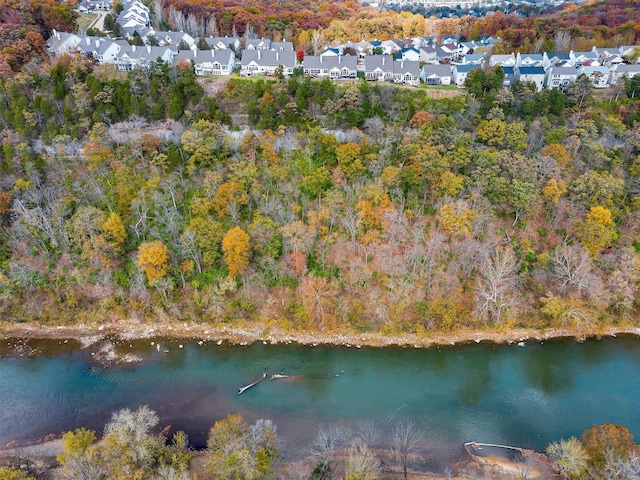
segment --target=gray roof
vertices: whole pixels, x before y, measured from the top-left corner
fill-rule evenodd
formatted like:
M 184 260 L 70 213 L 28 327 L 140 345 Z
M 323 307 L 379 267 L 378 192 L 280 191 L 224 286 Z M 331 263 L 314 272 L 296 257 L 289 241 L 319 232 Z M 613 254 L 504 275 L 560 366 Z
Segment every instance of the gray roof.
M 303 67 L 306 69 L 325 69 L 330 70 L 336 68 L 341 69 L 345 67 L 353 71 L 357 70 L 357 57 L 352 55 L 343 55 L 339 56 L 305 56 L 303 60 Z
M 420 76 L 420 69 L 418 61 L 394 61 L 393 64 L 393 70 L 394 74 L 399 74 L 403 75 L 408 73 L 417 78 Z
M 218 46 L 224 45 L 224 48 L 230 48 L 230 45 L 236 45 L 236 43 L 240 41 L 235 37 L 223 37 L 207 37 L 203 40 L 212 48 L 219 49 L 223 49 Z
M 270 49 L 271 44 L 271 40 L 263 38 L 260 38 L 256 39 L 247 39 L 246 42 L 246 48 L 250 50 L 250 47 L 254 47 L 251 49 Z
M 282 65 L 289 68 L 295 68 L 296 64 L 296 53 L 292 51 L 276 52 L 268 50 L 247 50 L 245 49 L 242 54 L 242 65 L 247 65 L 254 60 L 258 65 L 267 66 L 277 66 Z
M 630 64 L 619 64 L 615 71 L 618 73 L 640 73 L 640 64 L 628 65 Z
M 433 75 L 440 77 L 447 76 L 451 76 L 452 70 L 450 65 L 427 65 L 422 66 L 422 71 L 423 75 L 427 77 Z
M 283 52 L 294 51 L 294 50 L 292 42 L 271 42 L 270 50 L 274 51 Z
M 370 72 L 375 70 L 379 68 L 383 71 L 389 72 L 393 72 L 393 57 L 390 55 L 366 55 L 364 61 L 365 70 Z
M 230 57 L 235 54 L 231 50 L 227 49 L 228 50 L 200 50 L 194 51 L 190 50 L 178 52 L 175 62 L 186 60 L 192 61 L 194 64 L 198 64 L 208 62 L 217 62 L 224 65 L 228 65 L 230 61 Z
M 577 76 L 578 72 L 575 68 L 571 67 L 552 67 L 550 70 L 551 74 L 556 75 L 573 75 Z

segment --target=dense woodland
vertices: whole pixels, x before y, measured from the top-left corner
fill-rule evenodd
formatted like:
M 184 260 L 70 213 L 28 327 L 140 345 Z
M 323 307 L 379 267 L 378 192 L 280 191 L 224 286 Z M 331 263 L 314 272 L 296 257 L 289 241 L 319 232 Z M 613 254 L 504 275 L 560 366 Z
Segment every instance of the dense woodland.
M 119 72 L 107 65 L 96 67 L 81 59 L 61 57 L 51 67 L 3 81 L 0 97 L 0 119 L 3 129 L 0 188 L 0 211 L 3 226 L 0 241 L 0 308 L 5 319 L 51 323 L 92 322 L 135 316 L 155 321 L 178 320 L 260 326 L 288 331 L 415 333 L 489 327 L 565 327 L 593 331 L 603 324 L 634 324 L 638 319 L 640 129 L 638 100 L 629 97 L 638 82 L 626 82 L 604 100 L 594 100 L 588 83 L 576 82 L 565 95 L 559 90 L 536 92 L 525 84 L 501 90 L 502 70 L 475 73 L 468 78 L 468 94 L 442 99 L 431 98 L 426 90 L 363 82 L 343 84 L 299 78 L 203 82 L 212 93 L 206 96 L 189 67 L 171 69 L 161 63 L 150 71 Z

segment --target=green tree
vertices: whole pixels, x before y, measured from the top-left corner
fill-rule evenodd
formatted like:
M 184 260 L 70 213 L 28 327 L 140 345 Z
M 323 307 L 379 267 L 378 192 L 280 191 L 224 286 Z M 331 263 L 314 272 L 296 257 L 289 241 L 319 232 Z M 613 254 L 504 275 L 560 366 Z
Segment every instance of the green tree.
M 271 478 L 272 473 L 272 462 L 278 455 L 276 428 L 271 421 L 262 419 L 257 421 L 254 425 L 248 425 L 240 415 L 230 415 L 226 419 L 216 422 L 210 431 L 207 443 L 208 451 L 206 468 L 212 477 L 221 480 L 255 480 Z
M 480 142 L 492 147 L 502 149 L 523 150 L 526 146 L 526 133 L 523 128 L 519 123 L 506 123 L 501 120 L 494 119 L 492 120 L 483 120 L 479 125 L 476 131 L 477 138 Z
M 62 437 L 63 444 L 62 449 L 62 453 L 56 457 L 61 466 L 59 473 L 61 480 L 99 480 L 107 478 L 107 473 L 103 465 L 99 450 L 95 444 L 96 436 L 94 431 L 82 428 L 67 432 Z

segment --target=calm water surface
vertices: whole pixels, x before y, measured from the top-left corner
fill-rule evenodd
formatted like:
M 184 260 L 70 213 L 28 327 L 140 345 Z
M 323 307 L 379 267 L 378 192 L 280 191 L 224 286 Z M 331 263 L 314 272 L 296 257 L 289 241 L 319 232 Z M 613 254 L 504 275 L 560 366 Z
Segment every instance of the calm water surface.
M 15 440 L 25 442 L 84 425 L 100 431 L 114 410 L 146 404 L 158 412 L 162 426 L 185 430 L 196 445 L 204 445 L 210 425 L 229 414 L 239 412 L 252 421 L 265 416 L 275 421 L 289 456 L 306 453 L 318 427 L 336 425 L 355 427 L 359 422 L 374 421 L 386 432 L 399 420 L 411 419 L 426 432 L 426 443 L 436 467 L 443 467 L 460 454 L 462 441 L 472 440 L 542 449 L 551 441 L 577 435 L 594 424 L 609 422 L 626 426 L 640 439 L 640 339 L 620 337 L 579 343 L 567 340 L 527 346 L 478 344 L 428 349 L 307 347 L 288 345 L 219 346 L 213 343 L 155 339 L 163 345 L 159 353 L 149 340 L 127 343 L 121 347 L 143 355 L 144 362 L 124 367 L 101 368 L 92 364 L 91 357 L 97 346 L 80 349 L 77 344 L 49 340 L 29 342 L 36 350 L 46 352 L 30 358 L 10 356 L 0 359 L 0 445 Z M 236 390 L 258 378 L 263 371 L 291 374 L 291 378 L 272 381 L 265 380 L 239 397 Z M 8 354 L 7 340 L 0 343 L 0 354 Z

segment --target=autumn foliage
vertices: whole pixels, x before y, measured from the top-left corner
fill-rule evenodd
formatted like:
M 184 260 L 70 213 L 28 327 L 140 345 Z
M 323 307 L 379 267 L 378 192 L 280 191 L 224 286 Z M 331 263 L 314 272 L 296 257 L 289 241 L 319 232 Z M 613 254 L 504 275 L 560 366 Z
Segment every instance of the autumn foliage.
M 229 269 L 229 273 L 230 277 L 235 277 L 243 273 L 249 265 L 249 261 L 251 250 L 250 239 L 246 232 L 239 227 L 234 227 L 225 234 L 222 241 L 222 246 L 225 262 Z
M 138 264 L 140 268 L 146 276 L 150 285 L 160 280 L 167 274 L 169 267 L 169 252 L 166 246 L 160 240 L 149 242 L 145 242 L 141 244 L 138 250 Z

